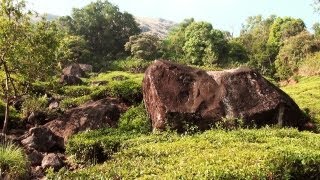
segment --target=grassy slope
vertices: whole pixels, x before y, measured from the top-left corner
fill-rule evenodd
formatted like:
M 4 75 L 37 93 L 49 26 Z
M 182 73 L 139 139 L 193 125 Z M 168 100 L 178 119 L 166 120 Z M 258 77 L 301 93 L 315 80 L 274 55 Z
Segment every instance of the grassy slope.
M 140 179 L 226 179 L 256 179 L 277 178 L 275 179 L 305 178 L 320 177 L 320 135 L 289 129 L 267 129 L 256 130 L 237 130 L 228 132 L 219 130 L 211 130 L 201 134 L 181 136 L 174 133 L 170 133 L 147 135 L 139 135 L 126 138 L 121 138 L 116 133 L 114 137 L 122 139 L 118 141 L 120 145 L 119 151 L 113 155 L 110 160 L 102 164 L 74 172 L 60 172 L 60 174 L 55 174 L 63 179 L 72 179 L 76 178 L 83 179 L 109 178 Z M 310 77 L 306 78 L 301 78 L 298 84 L 281 88 L 290 95 L 298 104 L 301 108 L 308 109 L 318 122 L 320 121 L 320 77 Z M 99 138 L 94 136 L 90 139 L 90 132 L 89 135 L 85 135 L 88 141 L 94 141 Z M 114 141 L 112 134 L 107 136 Z M 103 142 L 108 144 L 110 140 Z
M 228 132 L 220 130 L 211 130 L 201 134 L 181 136 L 174 133 L 168 133 L 148 135 L 143 135 L 123 141 L 119 152 L 113 155 L 112 159 L 101 165 L 97 165 L 92 167 L 74 172 L 61 172 L 54 178 L 71 179 L 117 179 L 121 178 L 126 179 L 228 179 L 264 179 L 268 178 L 285 179 L 292 177 L 309 178 L 318 176 L 320 171 L 320 135 L 306 132 L 299 132 L 293 129 L 266 129 L 256 130 L 237 130 Z
M 291 96 L 299 106 L 302 109 L 304 109 L 310 112 L 310 115 L 314 118 L 318 125 L 319 123 L 320 125 L 320 76 L 315 76 L 313 77 L 304 77 L 300 79 L 298 83 L 294 85 L 290 85 L 282 88 L 285 92 Z

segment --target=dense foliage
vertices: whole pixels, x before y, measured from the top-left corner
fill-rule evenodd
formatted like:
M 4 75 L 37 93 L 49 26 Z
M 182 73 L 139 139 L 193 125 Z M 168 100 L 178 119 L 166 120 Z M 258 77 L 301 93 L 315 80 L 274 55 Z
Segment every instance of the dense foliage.
M 126 12 L 123 13 L 119 11 L 118 7 L 114 5 L 107 1 L 102 1 L 98 0 L 100 1 L 93 2 L 86 6 L 80 9 L 73 9 L 72 15 L 60 18 L 59 22 L 71 35 L 75 35 L 83 37 L 87 44 L 88 49 L 90 52 L 93 59 L 89 59 L 86 61 L 93 63 L 103 64 L 105 60 L 112 60 L 118 57 L 126 54 L 124 48 L 125 43 L 128 42 L 130 36 L 138 34 L 140 30 L 132 15 Z

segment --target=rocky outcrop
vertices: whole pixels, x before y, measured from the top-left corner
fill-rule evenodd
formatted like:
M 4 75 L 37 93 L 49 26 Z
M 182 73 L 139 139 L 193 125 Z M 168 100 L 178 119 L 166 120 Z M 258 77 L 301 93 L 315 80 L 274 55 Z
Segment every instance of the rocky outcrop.
M 79 64 L 73 63 L 75 64 L 72 64 L 64 68 L 62 72 L 63 72 L 63 75 L 66 75 L 78 77 L 83 77 L 85 76 L 85 72 L 84 71 Z
M 79 85 L 83 84 L 83 82 L 79 77 L 70 75 L 61 75 L 60 82 L 61 84 L 68 85 Z
M 169 126 L 171 128 L 183 131 L 186 126 L 191 125 L 195 125 L 201 130 L 209 129 L 223 118 L 232 119 L 241 119 L 246 126 L 259 126 L 278 124 L 281 126 L 288 126 L 297 127 L 303 130 L 306 120 L 296 103 L 285 93 L 262 77 L 259 73 L 253 70 L 246 68 L 224 71 L 213 71 L 209 72 L 177 64 L 167 61 L 160 61 L 158 60 L 147 69 L 143 82 L 143 89 L 144 101 L 154 129 L 164 129 Z
M 64 149 L 64 143 L 63 138 L 60 137 L 55 135 L 50 129 L 40 126 L 42 127 L 39 127 L 31 128 L 24 136 L 21 142 L 26 149 L 31 151 L 34 150 L 41 152 L 52 152 L 62 150 Z
M 118 107 L 114 101 L 107 99 L 103 99 L 98 101 L 91 101 L 80 106 L 69 110 L 65 112 L 63 116 L 48 123 L 43 126 L 48 128 L 57 135 L 64 138 L 66 140 L 72 135 L 81 131 L 110 127 L 116 126 L 118 120 L 120 115 L 120 111 Z
M 67 85 L 79 85 L 83 83 L 81 79 L 79 78 L 84 77 L 86 76 L 85 71 L 81 68 L 80 64 L 78 64 L 74 63 L 66 67 L 62 70 L 62 74 L 60 79 L 60 83 Z M 85 67 L 83 64 L 82 66 L 86 68 L 91 68 L 89 67 Z
M 45 170 L 50 167 L 54 169 L 56 171 L 63 167 L 64 166 L 64 162 L 63 160 L 64 156 L 61 154 L 50 153 L 46 155 L 43 159 L 41 163 L 41 166 L 43 170 Z

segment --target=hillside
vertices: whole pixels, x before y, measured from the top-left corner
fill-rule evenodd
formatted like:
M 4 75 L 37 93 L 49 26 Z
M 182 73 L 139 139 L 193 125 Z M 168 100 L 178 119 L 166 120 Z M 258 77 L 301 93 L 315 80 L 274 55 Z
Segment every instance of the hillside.
M 136 20 L 139 25 L 140 29 L 141 27 L 142 32 L 146 32 L 157 35 L 161 38 L 164 38 L 167 34 L 170 29 L 176 25 L 176 23 L 171 21 L 159 18 L 159 19 L 150 18 L 144 17 L 135 17 Z
M 168 33 L 170 29 L 176 25 L 176 23 L 172 21 L 166 20 L 161 18 L 157 18 L 139 17 L 135 17 L 136 22 L 138 23 L 141 30 L 145 33 L 150 33 L 159 36 L 160 38 L 164 38 Z M 52 14 L 44 14 L 47 20 L 51 21 L 59 18 L 61 16 L 59 16 Z M 41 19 L 39 17 L 35 17 L 34 20 L 37 21 Z

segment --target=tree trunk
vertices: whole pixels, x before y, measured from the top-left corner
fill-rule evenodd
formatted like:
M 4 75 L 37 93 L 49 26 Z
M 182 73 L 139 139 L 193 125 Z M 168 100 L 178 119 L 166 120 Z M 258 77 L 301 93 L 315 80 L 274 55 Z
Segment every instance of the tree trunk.
M 5 112 L 5 117 L 3 126 L 2 133 L 5 134 L 7 133 L 7 128 L 9 120 L 9 78 L 7 72 L 6 75 L 5 89 L 6 103 L 5 101 L 6 105 Z

